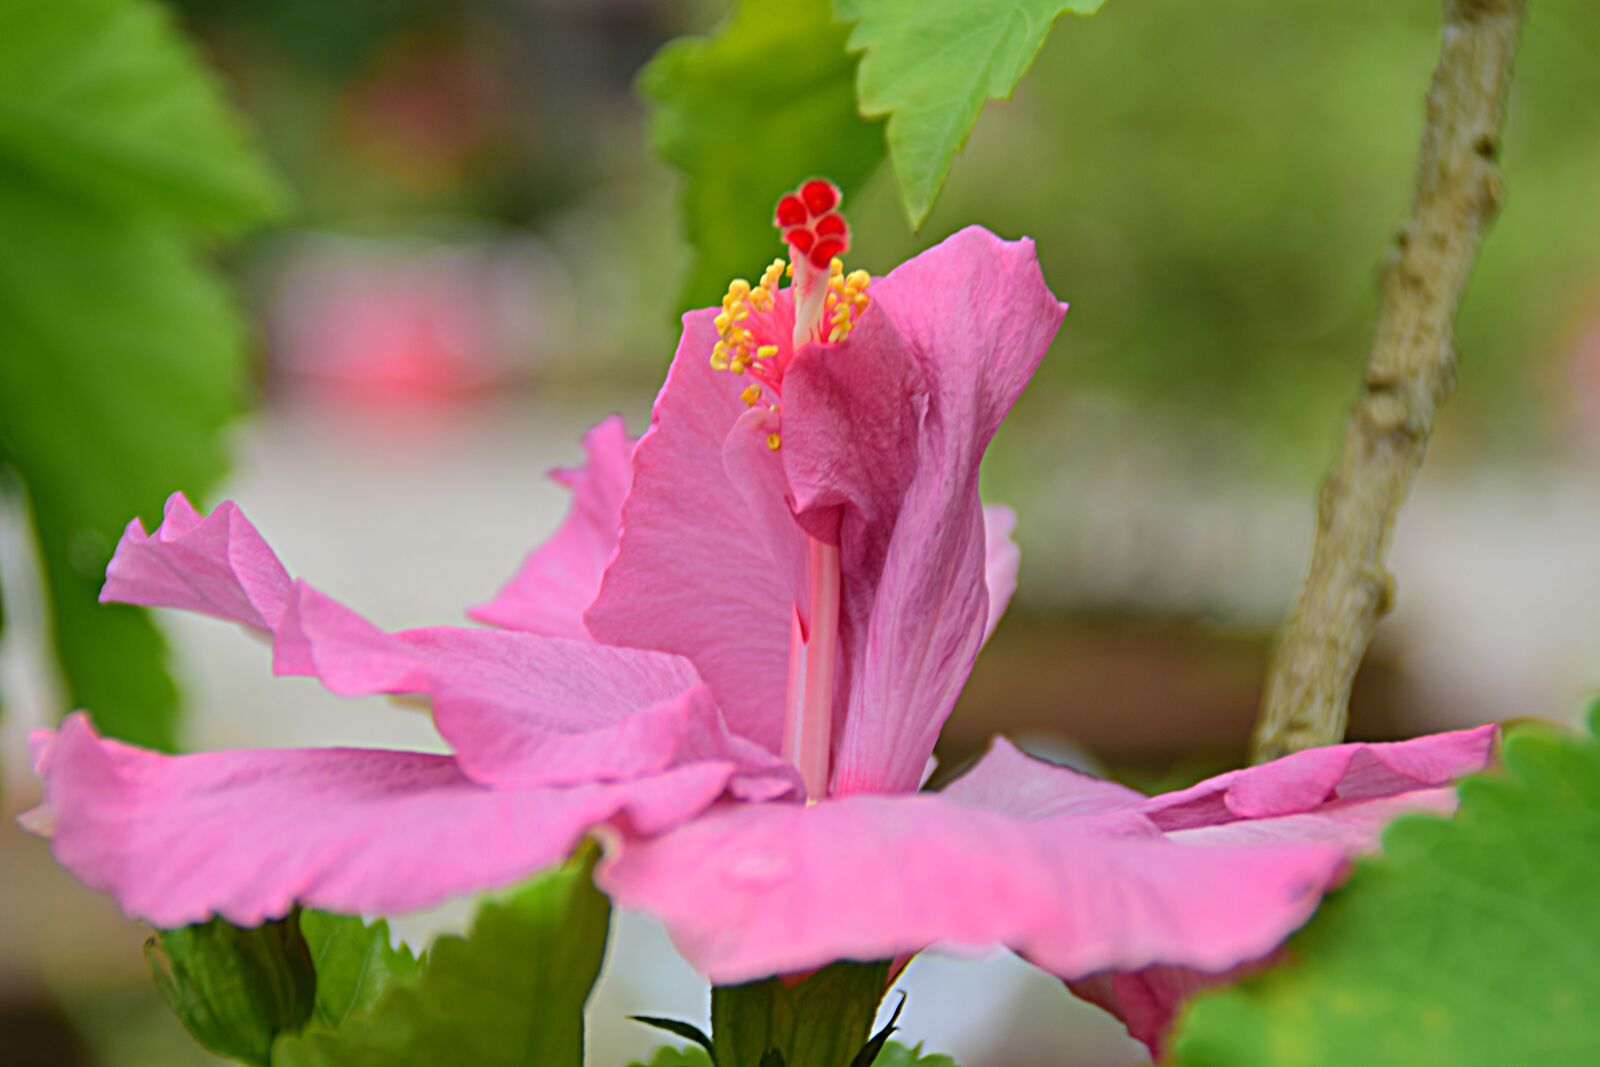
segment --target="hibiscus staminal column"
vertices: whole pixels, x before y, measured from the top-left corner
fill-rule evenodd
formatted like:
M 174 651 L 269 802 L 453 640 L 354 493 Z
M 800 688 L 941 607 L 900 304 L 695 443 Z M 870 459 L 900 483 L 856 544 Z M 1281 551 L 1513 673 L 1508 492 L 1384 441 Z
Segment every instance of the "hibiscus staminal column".
M 716 322 L 719 338 L 711 357 L 712 367 L 754 379 L 740 395 L 750 407 L 764 409 L 754 421 L 773 453 L 781 448 L 782 384 L 785 370 L 806 344 L 835 344 L 848 336 L 868 301 L 869 276 L 864 271 L 844 272 L 841 256 L 848 250 L 849 229 L 838 209 L 841 193 L 832 183 L 815 178 L 779 200 L 774 218 L 791 255 L 787 264 L 780 258 L 768 267 L 755 287 L 742 278 L 731 283 Z M 808 589 L 804 605 L 797 605 L 792 624 L 782 754 L 798 769 L 812 802 L 825 796 L 829 785 L 834 693 L 837 678 L 841 569 L 839 545 L 807 535 Z M 786 293 L 779 289 L 784 273 L 792 273 L 793 285 Z

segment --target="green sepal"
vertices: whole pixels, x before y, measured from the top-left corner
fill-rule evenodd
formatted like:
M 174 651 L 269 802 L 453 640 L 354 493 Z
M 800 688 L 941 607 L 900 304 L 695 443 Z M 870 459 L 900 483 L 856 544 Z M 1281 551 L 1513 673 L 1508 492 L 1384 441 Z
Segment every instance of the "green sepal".
M 201 1045 L 218 1055 L 258 1067 L 269 1066 L 274 1043 L 280 1035 L 296 1033 L 312 1018 L 316 996 L 316 976 L 310 952 L 300 932 L 297 913 L 287 918 L 244 929 L 218 919 L 201 924 L 161 931 L 147 941 L 144 954 L 161 993 L 185 1027 Z
M 874 1067 L 878 1060 L 881 1052 L 897 1028 L 897 1024 L 906 1002 L 906 995 L 903 991 L 899 1001 L 886 1025 L 864 1045 L 851 1061 L 850 1067 Z
M 584 1047 L 584 1008 L 601 966 L 609 927 L 609 903 L 591 882 L 598 850 L 587 845 L 575 859 L 480 907 L 466 936 L 441 937 L 411 973 L 392 976 L 367 1010 L 351 1010 L 337 1028 L 320 1022 L 279 1041 L 273 1056 L 274 1067 L 433 1067 L 450 1062 L 482 1067 L 581 1067 Z
M 776 978 L 741 985 L 714 987 L 712 999 L 712 1039 L 717 1067 L 746 1067 L 759 1064 L 770 1050 L 780 1054 L 786 1067 L 838 1067 L 849 1062 L 869 1039 L 870 1028 L 888 983 L 888 963 L 837 962 L 801 980 L 789 982 Z

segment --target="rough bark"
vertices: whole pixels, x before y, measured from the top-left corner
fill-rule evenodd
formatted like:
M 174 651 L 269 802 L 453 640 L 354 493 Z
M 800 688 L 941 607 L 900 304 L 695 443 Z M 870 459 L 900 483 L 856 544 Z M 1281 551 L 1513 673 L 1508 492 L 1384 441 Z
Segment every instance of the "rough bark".
M 1316 535 L 1310 567 L 1273 659 L 1252 746 L 1257 762 L 1343 739 L 1352 682 L 1379 620 L 1391 608 L 1395 584 L 1385 565 L 1396 519 L 1423 459 L 1439 407 L 1453 389 L 1457 369 L 1451 326 L 1484 233 L 1498 211 L 1504 190 L 1496 159 L 1513 59 L 1528 0 L 1447 0 L 1440 56 L 1428 95 L 1412 218 L 1398 235 L 1382 284 L 1380 308 L 1362 391 L 1346 426 L 1339 455 L 1319 494 Z

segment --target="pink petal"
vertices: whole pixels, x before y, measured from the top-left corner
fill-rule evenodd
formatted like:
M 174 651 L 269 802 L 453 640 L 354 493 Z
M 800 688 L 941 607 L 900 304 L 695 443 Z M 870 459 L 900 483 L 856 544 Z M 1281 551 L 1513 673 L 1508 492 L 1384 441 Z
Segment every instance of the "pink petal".
M 1265 960 L 1249 962 L 1220 973 L 1205 973 L 1183 968 L 1157 965 L 1130 972 L 1105 972 L 1067 983 L 1074 994 L 1106 1010 L 1124 1022 L 1131 1036 L 1148 1046 L 1154 1062 L 1161 1062 L 1165 1052 L 1166 1036 L 1181 1007 L 1198 992 L 1231 984 L 1272 965 L 1281 952 Z
M 582 467 L 553 472 L 553 478 L 572 489 L 572 505 L 560 528 L 547 542 L 528 554 L 517 574 L 488 602 L 470 609 L 470 617 L 497 626 L 552 636 L 588 638 L 581 616 L 598 594 L 604 570 L 617 546 L 623 502 L 631 485 L 633 440 L 627 435 L 621 417 L 613 416 L 596 425 L 583 439 L 588 462 Z
M 774 558 L 763 518 L 755 513 L 725 468 L 724 443 L 746 407 L 738 398 L 744 379 L 710 369 L 708 359 L 716 338 L 712 309 L 684 315 L 684 332 L 647 430 L 634 453 L 634 485 L 623 507 L 622 533 L 616 553 L 584 622 L 602 642 L 675 653 L 689 658 L 710 688 L 733 730 L 775 751 L 780 747 L 794 588 L 805 579 L 790 572 L 791 558 Z
M 800 520 L 814 536 L 827 537 L 829 522 L 836 523 L 845 561 L 841 659 L 848 675 L 848 710 L 836 743 L 833 788 L 836 793 L 913 790 L 985 636 L 991 610 L 986 561 L 987 534 L 977 483 L 981 455 L 1055 337 L 1065 310 L 1043 281 L 1031 241 L 1006 242 L 979 228 L 968 228 L 872 284 L 872 303 L 849 339 L 839 345 L 804 347 L 786 373 L 783 404 L 784 459 Z
M 508 884 L 565 857 L 590 828 L 611 822 L 645 833 L 659 832 L 695 815 L 724 790 L 731 767 L 705 763 L 625 784 L 496 791 L 473 782 L 448 757 L 402 752 L 345 749 L 236 751 L 169 757 L 100 739 L 81 714 L 66 719 L 51 745 L 44 804 L 54 820 L 53 851 L 59 861 L 92 888 L 112 894 L 129 914 L 161 926 L 176 926 L 218 915 L 247 926 L 285 914 L 294 902 L 351 913 L 395 913 L 427 907 L 456 895 Z
M 171 531 L 166 524 L 151 538 L 133 530 L 118 549 L 103 598 L 191 608 L 266 630 L 274 638 L 273 667 L 278 674 L 315 676 L 340 696 L 405 693 L 428 695 L 440 734 L 453 746 L 460 768 L 481 783 L 524 786 L 624 780 L 693 761 L 722 760 L 740 767 L 739 794 L 771 797 L 791 790 L 796 779 L 789 768 L 759 746 L 729 733 L 693 667 L 681 657 L 532 634 L 453 627 L 428 628 L 389 634 L 303 582 L 293 583 L 258 533 L 232 504 L 224 504 L 203 521 L 177 496 L 168 508 L 180 521 Z
M 985 585 L 988 596 L 988 609 L 983 640 L 986 644 L 998 626 L 1016 590 L 1020 563 L 1020 549 L 1012 539 L 1017 521 L 1015 513 L 1007 505 L 984 506 L 983 510 L 985 529 Z
M 1069 813 L 1088 817 L 1137 813 L 1164 830 L 1167 842 L 1189 848 L 1257 848 L 1269 853 L 1284 847 L 1322 845 L 1349 857 L 1377 850 L 1383 829 L 1398 815 L 1416 812 L 1447 815 L 1456 809 L 1455 779 L 1484 768 L 1491 758 L 1498 728 L 1489 726 L 1388 744 L 1349 744 L 1304 752 L 1264 765 L 1217 776 L 1186 790 L 1147 799 L 1133 791 L 1025 755 L 999 737 L 982 760 L 940 794 L 953 801 L 1033 820 Z M 1149 968 L 1108 970 L 1085 979 L 1061 971 L 1075 992 L 1117 1015 L 1159 1061 L 1168 1027 L 1185 999 L 1198 990 L 1224 984 L 1257 967 L 1259 953 L 1221 965 L 1201 965 L 1170 957 Z
M 628 835 L 600 872 L 601 883 L 619 904 L 661 919 L 686 958 L 714 982 L 729 983 L 820 966 L 834 960 L 894 958 L 936 945 L 965 951 L 1005 945 L 1059 976 L 1076 979 L 1107 969 L 1132 970 L 1163 962 L 1218 971 L 1267 954 L 1306 919 L 1345 865 L 1340 850 L 1319 845 L 1186 847 L 1167 842 L 1139 816 L 1024 820 L 924 796 L 853 796 L 809 806 L 725 804 L 665 835 L 650 838 Z
M 147 535 L 138 519 L 131 521 L 111 560 L 100 601 L 183 608 L 270 633 L 275 628 L 291 594 L 291 582 L 282 564 L 242 513 L 228 501 L 202 519 L 181 493 L 175 493 L 166 501 L 164 520 L 154 535 Z
M 1024 819 L 1042 819 L 1065 815 L 1100 815 L 1137 809 L 1149 799 L 1136 790 L 1026 755 L 1004 737 L 994 737 L 988 751 L 974 766 L 944 788 L 939 795 L 952 802 Z
M 1482 769 L 1491 757 L 1499 728 L 1490 725 L 1466 730 L 1437 734 L 1395 743 L 1352 743 L 1303 751 L 1264 765 L 1225 773 L 1184 790 L 1152 798 L 1141 810 L 1164 830 L 1179 830 L 1309 811 L 1338 800 L 1378 798 L 1448 784 L 1463 775 Z

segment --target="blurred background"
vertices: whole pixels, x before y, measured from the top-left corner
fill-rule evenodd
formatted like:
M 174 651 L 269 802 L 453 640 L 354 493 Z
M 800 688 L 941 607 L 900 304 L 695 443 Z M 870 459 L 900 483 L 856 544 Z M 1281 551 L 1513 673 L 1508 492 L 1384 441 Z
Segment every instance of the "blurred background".
M 985 497 L 1016 507 L 1024 559 L 1020 590 L 948 728 L 939 755 L 954 768 L 1002 730 L 1039 750 L 1153 787 L 1241 760 L 1272 636 L 1308 558 L 1315 486 L 1332 453 L 1366 353 L 1382 254 L 1408 210 L 1424 92 L 1437 50 L 1438 0 L 1113 0 L 1096 19 L 1060 22 L 1013 101 L 989 106 L 926 226 L 910 232 L 885 166 L 846 207 L 857 236 L 849 263 L 879 273 L 969 222 L 1037 240 L 1047 280 L 1073 306 L 1055 349 L 990 453 Z M 293 195 L 294 208 L 212 259 L 234 285 L 251 355 L 249 412 L 230 427 L 231 472 L 207 500 L 237 499 L 292 568 L 388 628 L 455 620 L 494 590 L 559 519 L 566 499 L 542 472 L 577 460 L 581 431 L 615 410 L 639 433 L 673 348 L 687 256 L 676 175 L 649 152 L 635 76 L 661 43 L 712 29 L 726 5 L 684 0 L 280 0 L 272 5 L 186 0 L 171 6 Z M 1575 720 L 1600 681 L 1600 8 L 1591 0 L 1539 0 L 1522 47 L 1502 158 L 1510 198 L 1485 247 L 1457 326 L 1461 387 L 1445 411 L 1393 553 L 1399 596 L 1357 685 L 1351 736 L 1380 739 L 1516 716 Z M 157 999 L 137 950 L 144 933 L 68 878 L 6 818 L 0 829 L 0 1033 L 52 1064 L 205 1064 Z M 185 748 L 349 743 L 438 748 L 426 718 L 377 701 L 340 702 L 302 679 L 271 679 L 262 648 L 219 623 L 162 614 L 184 712 L 175 739 Z M 925 958 L 909 969 L 906 1032 L 972 1067 L 1115 1066 L 1142 1062 L 1119 1028 L 1009 957 L 974 963 Z M 4 797 L 8 817 L 34 802 L 22 738 L 72 703 L 46 640 L 46 579 L 20 492 L 0 492 Z M 657 1044 L 625 1014 L 704 1016 L 703 988 L 650 923 L 623 916 L 592 1015 L 591 1063 L 610 1067 Z M 401 924 L 413 939 L 462 920 L 453 910 Z M 33 251 L 7 239 L 0 254 L 18 264 Z M 103 566 L 104 545 L 88 547 L 87 572 Z

